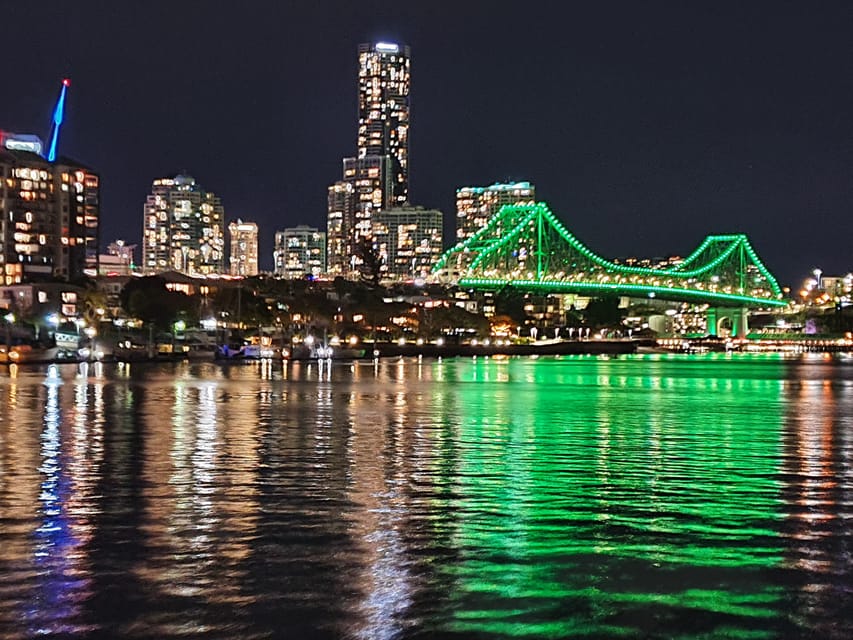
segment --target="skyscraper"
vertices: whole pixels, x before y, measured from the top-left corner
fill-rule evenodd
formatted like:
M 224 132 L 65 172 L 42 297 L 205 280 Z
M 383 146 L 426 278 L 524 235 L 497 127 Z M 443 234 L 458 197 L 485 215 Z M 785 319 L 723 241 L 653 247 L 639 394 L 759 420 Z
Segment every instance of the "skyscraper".
M 3 285 L 54 277 L 70 280 L 84 275 L 97 276 L 99 252 L 100 180 L 95 172 L 79 163 L 64 157 L 51 162 L 37 154 L 6 143 L 0 150 L 0 271 Z
M 229 224 L 230 250 L 230 274 L 236 276 L 254 276 L 258 274 L 258 225 L 253 222 L 245 222 L 238 219 Z
M 359 45 L 358 97 L 359 113 L 356 156 L 343 159 L 343 180 L 329 188 L 328 229 L 328 267 L 331 274 L 351 275 L 360 261 L 357 248 L 364 237 L 370 237 L 374 214 L 383 209 L 406 204 L 408 200 L 409 162 L 408 152 L 409 122 L 410 51 L 407 46 L 381 42 Z
M 359 49 L 359 103 L 358 157 L 373 156 L 388 156 L 388 173 L 392 184 L 384 186 L 391 198 L 384 203 L 385 208 L 408 202 L 408 146 L 410 107 L 409 100 L 410 78 L 410 47 L 392 43 L 380 42 L 373 44 L 360 44 Z
M 224 210 L 219 197 L 203 189 L 192 176 L 180 174 L 174 177 L 157 179 L 153 182 L 152 191 L 144 205 L 143 252 L 143 271 L 148 274 L 173 270 L 193 275 L 220 274 L 224 272 Z
M 457 204 L 456 237 L 457 242 L 463 241 L 470 237 L 486 224 L 491 217 L 504 205 L 535 201 L 535 188 L 530 182 L 517 182 L 515 183 L 498 183 L 485 187 L 464 187 L 457 189 L 456 200 Z

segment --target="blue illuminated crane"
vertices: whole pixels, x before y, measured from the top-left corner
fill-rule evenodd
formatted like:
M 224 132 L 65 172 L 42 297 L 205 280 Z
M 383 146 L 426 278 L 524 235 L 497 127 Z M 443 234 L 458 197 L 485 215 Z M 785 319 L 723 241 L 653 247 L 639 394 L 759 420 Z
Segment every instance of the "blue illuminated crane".
M 49 143 L 47 160 L 53 163 L 56 159 L 58 139 L 61 125 L 64 117 L 64 109 L 66 94 L 71 82 L 69 78 L 63 79 L 59 95 L 53 115 Z

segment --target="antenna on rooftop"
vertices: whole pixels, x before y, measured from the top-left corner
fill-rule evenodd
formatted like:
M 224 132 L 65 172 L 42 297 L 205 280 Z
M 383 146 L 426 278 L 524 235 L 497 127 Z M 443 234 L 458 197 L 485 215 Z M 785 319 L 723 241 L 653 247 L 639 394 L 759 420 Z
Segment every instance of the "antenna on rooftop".
M 54 110 L 49 141 L 48 161 L 52 162 L 56 161 L 58 139 L 61 125 L 64 117 L 64 107 L 67 90 L 70 86 L 71 82 L 69 78 L 63 78 L 58 99 Z

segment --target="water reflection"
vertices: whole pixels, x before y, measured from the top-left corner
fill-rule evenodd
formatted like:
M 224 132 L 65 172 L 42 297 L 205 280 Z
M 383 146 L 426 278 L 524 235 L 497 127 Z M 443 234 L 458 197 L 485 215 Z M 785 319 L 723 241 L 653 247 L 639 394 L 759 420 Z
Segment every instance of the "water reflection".
M 853 369 L 822 360 L 800 363 L 778 358 L 729 356 L 722 358 L 405 359 L 359 363 L 263 363 L 221 367 L 207 363 L 3 370 L 0 387 L 0 639 L 43 634 L 172 637 L 356 637 L 360 638 L 569 636 L 844 637 L 851 620 L 849 541 Z

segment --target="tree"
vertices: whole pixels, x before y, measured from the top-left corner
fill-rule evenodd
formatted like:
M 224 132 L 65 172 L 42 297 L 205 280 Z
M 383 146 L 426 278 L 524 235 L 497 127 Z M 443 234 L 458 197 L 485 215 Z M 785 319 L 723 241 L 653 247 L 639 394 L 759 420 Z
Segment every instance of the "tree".
M 527 315 L 524 308 L 526 303 L 524 293 L 507 286 L 500 290 L 495 296 L 495 314 L 509 317 L 517 325 L 523 325 L 526 319 Z
M 120 293 L 120 301 L 123 310 L 129 315 L 162 330 L 170 330 L 174 322 L 181 318 L 194 318 L 195 306 L 192 300 L 183 293 L 171 291 L 166 288 L 165 280 L 157 275 L 130 280 Z
M 623 318 L 623 314 L 619 307 L 619 297 L 594 298 L 590 300 L 584 312 L 585 319 L 590 326 L 594 328 L 613 327 L 620 324 Z
M 355 254 L 360 260 L 359 271 L 362 279 L 370 283 L 374 286 L 378 286 L 381 278 L 383 261 L 378 250 L 374 245 L 372 239 L 367 237 L 361 237 L 355 247 Z

